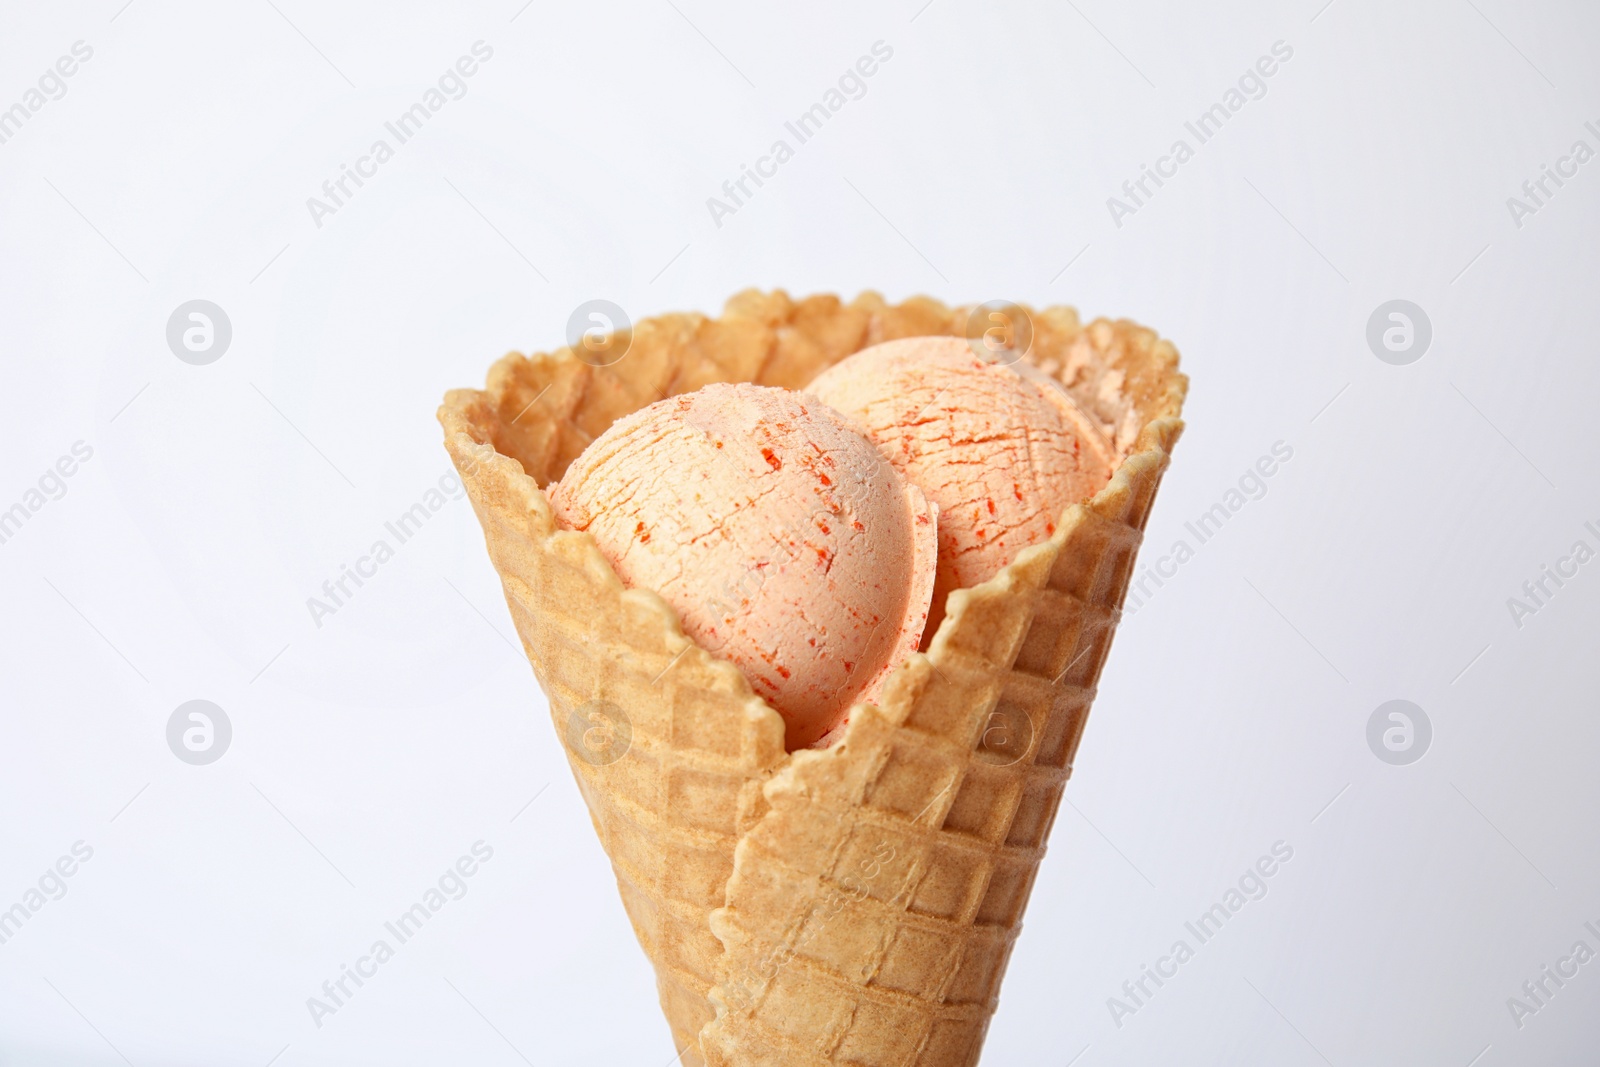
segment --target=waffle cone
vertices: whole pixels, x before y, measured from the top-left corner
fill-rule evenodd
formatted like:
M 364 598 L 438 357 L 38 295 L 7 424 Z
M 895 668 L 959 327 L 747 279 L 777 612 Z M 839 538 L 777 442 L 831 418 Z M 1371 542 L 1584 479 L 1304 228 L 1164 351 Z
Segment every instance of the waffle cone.
M 859 705 L 834 747 L 785 754 L 783 722 L 731 665 L 691 642 L 659 595 L 623 585 L 588 534 L 558 529 L 542 489 L 616 419 L 662 397 L 723 380 L 800 388 L 824 368 L 860 348 L 898 337 L 963 334 L 968 311 L 920 298 L 893 307 L 871 292 L 851 302 L 750 292 L 732 298 L 720 319 L 675 314 L 639 322 L 620 363 L 596 367 L 569 349 L 501 359 L 483 391 L 452 390 L 439 412 L 448 448 L 479 517 L 512 614 L 639 939 L 656 970 L 660 1000 L 684 1063 L 717 1067 L 840 1065 L 959 1067 L 975 1063 L 1113 633 L 1150 506 L 1182 424 L 1178 416 L 1186 387 L 1173 346 L 1133 323 L 1097 321 L 1084 328 L 1070 307 L 1033 312 L 1031 363 L 1060 381 L 1115 447 L 1121 466 L 1091 501 L 1067 508 L 1050 540 L 1027 549 L 988 583 L 953 593 L 935 640 L 888 679 L 879 706 Z

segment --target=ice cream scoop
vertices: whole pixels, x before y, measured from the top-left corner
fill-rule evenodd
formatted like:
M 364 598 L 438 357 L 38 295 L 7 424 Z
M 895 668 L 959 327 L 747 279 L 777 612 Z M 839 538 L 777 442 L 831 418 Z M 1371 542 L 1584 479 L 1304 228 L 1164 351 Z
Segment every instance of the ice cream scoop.
M 917 647 L 929 611 L 936 566 L 936 511 L 844 417 L 811 397 L 779 388 L 716 384 L 657 402 L 617 421 L 582 452 L 548 493 L 560 524 L 589 533 L 625 583 L 657 592 L 676 610 L 685 633 L 709 650 L 733 662 L 785 720 L 787 748 L 807 747 L 840 723 L 855 700 L 872 699 L 885 676 Z
M 947 593 L 988 580 L 1027 547 L 1051 536 L 1065 507 L 1090 497 L 1109 481 L 1116 456 L 1098 427 L 1076 406 L 1064 388 L 1026 363 L 1008 365 L 982 358 L 964 340 L 948 337 L 914 337 L 875 345 L 846 358 L 815 378 L 804 390 L 855 422 L 908 483 L 921 489 L 938 506 L 938 566 L 924 648 L 943 618 Z

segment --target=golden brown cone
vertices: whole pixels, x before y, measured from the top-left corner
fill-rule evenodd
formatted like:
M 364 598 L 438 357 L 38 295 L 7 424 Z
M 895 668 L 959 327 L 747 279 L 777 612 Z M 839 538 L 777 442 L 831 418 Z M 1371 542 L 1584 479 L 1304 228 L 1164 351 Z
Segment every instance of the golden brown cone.
M 453 390 L 440 410 L 448 449 L 468 489 L 509 604 L 640 941 L 655 967 L 663 1007 L 684 1063 L 729 1067 L 831 1065 L 947 1067 L 974 1064 L 1117 619 L 1147 515 L 1176 437 L 1185 385 L 1172 346 L 1132 323 L 1097 321 L 1084 329 L 1070 307 L 1035 312 L 1031 362 L 1058 378 L 1108 435 L 1122 462 L 1111 483 L 1090 502 L 1067 509 L 1050 540 L 1027 550 L 990 582 L 953 594 L 939 635 L 886 685 L 881 706 L 859 705 L 840 745 L 785 755 L 782 722 L 730 665 L 688 641 L 666 603 L 650 591 L 625 589 L 588 535 L 556 529 L 542 490 L 613 420 L 661 397 L 722 380 L 800 387 L 824 367 L 867 345 L 908 335 L 962 335 L 967 313 L 921 297 L 893 307 L 871 292 L 853 301 L 750 291 L 731 298 L 721 319 L 675 314 L 639 322 L 621 362 L 596 368 L 569 351 L 504 358 L 491 369 L 487 391 Z

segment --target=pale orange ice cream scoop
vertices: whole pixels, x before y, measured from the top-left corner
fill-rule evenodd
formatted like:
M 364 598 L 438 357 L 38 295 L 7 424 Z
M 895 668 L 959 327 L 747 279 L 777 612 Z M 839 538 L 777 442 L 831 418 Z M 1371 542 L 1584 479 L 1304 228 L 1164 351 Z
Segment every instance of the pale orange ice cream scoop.
M 1065 507 L 1090 497 L 1110 481 L 1116 456 L 1099 428 L 1077 408 L 1063 387 L 1026 364 L 1007 365 L 980 358 L 965 340 L 948 337 L 917 337 L 887 342 L 862 350 L 823 372 L 805 390 L 856 423 L 902 476 L 938 506 L 939 560 L 924 648 L 943 618 L 947 593 L 988 580 L 1026 548 L 1051 536 Z
M 589 532 L 625 584 L 657 592 L 676 610 L 685 633 L 708 650 L 733 662 L 784 719 L 789 750 L 812 744 L 841 722 L 855 701 L 874 698 L 885 676 L 918 646 L 930 606 L 937 558 L 936 511 L 845 418 L 813 398 L 790 391 L 747 384 L 717 384 L 660 401 L 619 420 L 590 444 L 549 491 L 550 503 L 563 527 Z

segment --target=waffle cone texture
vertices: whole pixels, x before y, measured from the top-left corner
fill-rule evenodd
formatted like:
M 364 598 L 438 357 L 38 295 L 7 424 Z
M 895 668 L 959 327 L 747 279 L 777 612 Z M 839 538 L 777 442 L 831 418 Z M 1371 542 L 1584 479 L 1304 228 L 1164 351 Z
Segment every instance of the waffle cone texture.
M 668 604 L 650 590 L 626 588 L 588 534 L 558 528 L 543 491 L 614 420 L 666 396 L 734 380 L 799 389 L 825 368 L 863 347 L 902 337 L 963 334 L 969 310 L 918 297 L 896 306 L 869 292 L 853 301 L 750 291 L 732 297 L 720 318 L 678 313 L 638 322 L 620 362 L 598 367 L 571 350 L 505 357 L 491 369 L 486 390 L 452 390 L 439 411 L 447 448 L 468 490 L 513 617 L 640 942 L 655 967 L 661 1001 L 683 1063 L 713 1067 L 966 1067 L 976 1062 L 1115 627 L 1150 507 L 1179 433 L 1186 385 L 1171 344 L 1129 321 L 1081 323 L 1070 307 L 1035 311 L 1029 361 L 1061 382 L 1112 443 L 1121 465 L 1091 501 L 1067 508 L 1050 539 L 1027 549 L 989 582 L 950 594 L 947 613 L 927 652 L 915 654 L 887 680 L 878 705 L 857 705 L 841 741 L 827 749 L 784 752 L 784 724 L 732 665 L 687 639 Z

